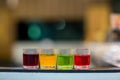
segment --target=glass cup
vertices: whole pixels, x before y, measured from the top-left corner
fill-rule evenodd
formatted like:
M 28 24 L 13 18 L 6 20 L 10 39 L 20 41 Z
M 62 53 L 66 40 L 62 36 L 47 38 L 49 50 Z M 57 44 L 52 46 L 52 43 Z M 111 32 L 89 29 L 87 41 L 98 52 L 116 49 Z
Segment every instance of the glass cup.
M 73 58 L 73 54 L 71 54 L 71 49 L 60 49 L 57 56 L 57 69 L 60 70 L 72 70 L 73 68 L 73 61 L 74 63 Z
M 55 50 L 53 49 L 42 49 L 40 54 L 39 55 L 40 59 L 39 57 L 40 67 L 40 69 L 43 70 L 55 70 L 56 68 L 56 57 Z
M 24 49 L 23 52 L 23 67 L 26 69 L 38 69 L 39 67 L 39 55 L 37 50 L 35 49 Z
M 87 49 L 76 49 L 76 51 L 74 55 L 74 69 L 76 70 L 80 70 L 89 69 L 90 65 L 90 51 Z

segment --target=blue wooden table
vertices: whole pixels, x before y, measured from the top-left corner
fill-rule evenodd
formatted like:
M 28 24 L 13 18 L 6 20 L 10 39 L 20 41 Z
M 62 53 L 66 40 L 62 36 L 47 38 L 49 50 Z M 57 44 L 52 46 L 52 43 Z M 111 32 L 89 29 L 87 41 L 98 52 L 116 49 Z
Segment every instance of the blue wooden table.
M 48 70 L 50 71 L 46 70 L 27 70 L 20 68 L 0 68 L 0 80 L 120 80 L 120 68 L 103 68 L 86 70 L 62 70 L 63 71 L 59 70 Z

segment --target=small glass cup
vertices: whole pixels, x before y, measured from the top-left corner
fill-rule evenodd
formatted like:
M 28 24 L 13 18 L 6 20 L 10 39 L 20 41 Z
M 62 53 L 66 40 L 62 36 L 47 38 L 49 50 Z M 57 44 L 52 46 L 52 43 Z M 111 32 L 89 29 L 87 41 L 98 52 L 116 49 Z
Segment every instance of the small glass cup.
M 73 60 L 73 54 L 71 53 L 71 49 L 60 49 L 57 56 L 57 69 L 60 70 L 72 70 L 73 68 L 73 64 L 74 60 L 73 62 L 74 58 Z
M 42 49 L 40 54 L 39 55 L 40 59 L 39 57 L 40 67 L 40 69 L 43 70 L 56 70 L 56 57 L 55 50 L 53 49 Z
M 74 55 L 74 69 L 77 70 L 84 70 L 89 69 L 90 65 L 90 51 L 87 49 L 76 49 L 76 51 Z
M 38 69 L 39 67 L 39 54 L 37 50 L 35 49 L 23 49 L 23 67 L 26 69 Z

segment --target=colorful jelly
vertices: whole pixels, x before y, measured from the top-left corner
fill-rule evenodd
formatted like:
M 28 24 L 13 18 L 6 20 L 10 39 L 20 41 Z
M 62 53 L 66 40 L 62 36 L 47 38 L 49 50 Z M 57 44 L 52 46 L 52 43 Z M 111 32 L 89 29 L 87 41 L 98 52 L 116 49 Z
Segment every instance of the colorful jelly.
M 39 56 L 40 58 L 39 59 L 40 65 L 40 69 L 43 70 L 55 70 L 56 68 L 56 55 L 54 50 L 52 49 L 43 49 L 40 54 Z
M 39 55 L 36 49 L 25 49 L 23 55 L 23 67 L 26 69 L 38 69 L 39 67 L 39 61 L 38 63 L 39 59 Z
M 77 70 L 82 69 L 80 70 L 85 69 L 89 69 L 90 65 L 90 54 L 88 49 L 77 49 L 75 54 L 74 57 L 74 69 Z
M 57 69 L 60 70 L 69 70 L 73 69 L 73 61 L 74 63 L 73 58 L 73 54 L 70 53 L 72 52 L 68 49 L 61 49 L 59 54 L 57 56 Z

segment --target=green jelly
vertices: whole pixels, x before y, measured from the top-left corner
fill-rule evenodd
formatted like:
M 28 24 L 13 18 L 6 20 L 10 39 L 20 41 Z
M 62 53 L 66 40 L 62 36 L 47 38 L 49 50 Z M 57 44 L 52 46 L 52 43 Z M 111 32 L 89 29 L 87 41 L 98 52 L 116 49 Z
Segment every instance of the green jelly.
M 73 69 L 73 61 L 74 63 L 73 59 L 73 55 L 71 54 L 58 54 L 57 57 L 57 69 L 60 70 L 69 70 Z

